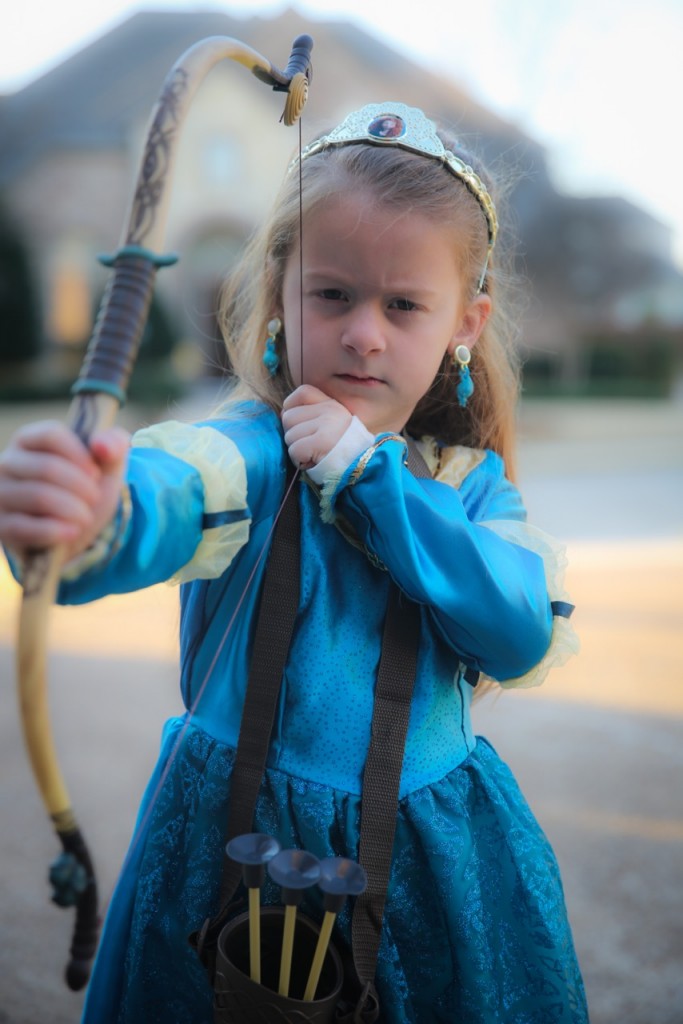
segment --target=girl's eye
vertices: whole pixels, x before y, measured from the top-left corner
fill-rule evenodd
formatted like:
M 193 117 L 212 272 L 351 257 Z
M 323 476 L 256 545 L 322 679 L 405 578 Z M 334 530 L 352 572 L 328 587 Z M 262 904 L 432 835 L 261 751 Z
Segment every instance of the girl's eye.
M 396 298 L 390 302 L 390 308 L 402 311 L 413 311 L 417 309 L 417 304 L 406 298 Z
M 333 301 L 342 301 L 345 299 L 345 295 L 340 289 L 332 288 L 326 288 L 320 290 L 319 294 L 321 298 Z

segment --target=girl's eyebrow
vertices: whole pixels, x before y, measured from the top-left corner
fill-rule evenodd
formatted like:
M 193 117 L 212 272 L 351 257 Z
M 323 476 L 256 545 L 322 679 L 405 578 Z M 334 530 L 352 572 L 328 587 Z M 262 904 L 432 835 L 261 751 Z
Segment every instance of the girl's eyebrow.
M 400 279 L 396 282 L 390 282 L 378 286 L 382 293 L 394 297 L 411 297 L 419 296 L 425 298 L 430 298 L 438 295 L 438 290 L 430 286 L 429 283 L 420 281 L 416 282 L 411 281 L 407 282 Z M 333 281 L 337 284 L 352 284 L 349 278 L 353 276 L 338 268 L 323 268 L 316 267 L 303 270 L 303 279 L 307 284 L 326 283 Z M 367 285 L 361 284 L 361 290 Z

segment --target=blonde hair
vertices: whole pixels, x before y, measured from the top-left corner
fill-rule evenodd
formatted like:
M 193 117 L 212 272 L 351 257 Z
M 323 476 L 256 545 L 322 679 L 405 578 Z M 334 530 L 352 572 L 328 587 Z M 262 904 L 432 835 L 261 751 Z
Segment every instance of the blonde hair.
M 268 323 L 282 307 L 282 288 L 286 262 L 298 245 L 302 219 L 331 197 L 348 192 L 370 192 L 382 206 L 421 214 L 439 224 L 452 224 L 459 267 L 470 298 L 475 296 L 486 257 L 488 239 L 486 222 L 480 205 L 464 184 L 433 159 L 393 147 L 354 144 L 324 150 L 302 161 L 301 176 L 294 170 L 285 178 L 269 220 L 251 241 L 226 287 L 221 306 L 221 324 L 233 370 L 238 379 L 231 399 L 257 398 L 279 411 L 285 397 L 293 388 L 283 343 L 280 347 L 281 369 L 272 378 L 262 362 Z M 490 259 L 483 289 L 492 299 L 492 312 L 472 354 L 470 370 L 475 390 L 465 410 L 458 405 L 455 395 L 458 370 L 447 355 L 431 387 L 417 405 L 405 428 L 414 437 L 432 436 L 442 443 L 494 449 L 504 459 L 508 476 L 514 478 L 515 409 L 518 396 L 518 370 L 514 347 L 515 330 L 511 317 L 506 317 L 501 294 L 509 277 L 501 269 L 501 256 L 495 250 Z M 490 179 L 446 133 L 438 131 L 444 145 L 473 166 L 492 193 Z

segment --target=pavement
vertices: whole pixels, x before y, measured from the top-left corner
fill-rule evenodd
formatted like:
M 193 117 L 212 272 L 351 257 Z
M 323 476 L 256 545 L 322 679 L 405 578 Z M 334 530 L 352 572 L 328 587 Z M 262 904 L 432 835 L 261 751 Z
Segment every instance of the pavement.
M 580 656 L 552 674 L 542 688 L 485 697 L 475 707 L 476 730 L 488 736 L 511 766 L 558 855 L 577 949 L 585 978 L 592 1024 L 683 1024 L 683 558 L 683 405 L 614 402 L 606 404 L 538 403 L 523 407 L 520 423 L 520 479 L 532 521 L 568 542 L 568 587 L 577 606 L 574 620 L 583 645 Z M 175 593 L 161 586 L 141 594 L 109 598 L 89 608 L 55 610 L 52 621 L 50 682 L 57 744 L 79 818 L 96 857 L 103 900 L 108 900 L 131 832 L 140 795 L 155 759 L 163 720 L 178 710 Z M 33 783 L 20 736 L 14 695 L 12 642 L 19 595 L 4 566 L 0 570 L 0 831 L 0 1024 L 76 1024 L 83 998 L 68 992 L 60 980 L 70 939 L 71 916 L 49 904 L 45 869 L 56 853 L 56 843 Z M 33 419 L 42 410 L 0 410 L 0 447 L 18 419 Z M 128 410 L 129 423 L 141 414 Z

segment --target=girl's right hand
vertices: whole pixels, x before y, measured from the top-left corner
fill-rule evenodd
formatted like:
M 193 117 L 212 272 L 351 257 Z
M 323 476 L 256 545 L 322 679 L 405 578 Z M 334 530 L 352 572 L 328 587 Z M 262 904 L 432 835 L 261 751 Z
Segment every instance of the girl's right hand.
M 66 425 L 52 421 L 42 421 L 19 429 L 0 458 L 0 541 L 20 556 L 29 550 L 62 546 L 65 562 L 75 557 L 91 545 L 116 512 L 124 476 L 129 445 L 129 434 L 116 427 L 94 434 L 89 450 Z

